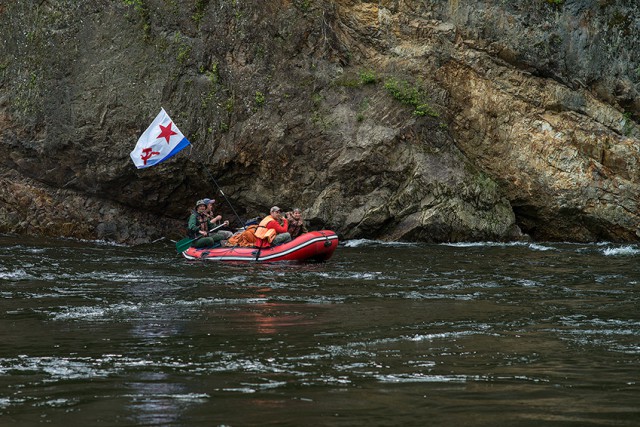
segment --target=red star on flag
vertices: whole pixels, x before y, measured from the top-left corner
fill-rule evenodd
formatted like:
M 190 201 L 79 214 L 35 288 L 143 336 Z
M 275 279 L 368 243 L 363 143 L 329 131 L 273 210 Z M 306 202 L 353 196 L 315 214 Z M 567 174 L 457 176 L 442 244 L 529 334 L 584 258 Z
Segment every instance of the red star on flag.
M 160 134 L 155 138 L 157 139 L 162 138 L 166 138 L 166 142 L 169 144 L 170 143 L 170 139 L 172 135 L 177 135 L 177 132 L 176 132 L 171 129 L 172 125 L 172 122 L 168 122 L 170 123 L 166 126 L 159 125 L 159 126 L 161 130 Z

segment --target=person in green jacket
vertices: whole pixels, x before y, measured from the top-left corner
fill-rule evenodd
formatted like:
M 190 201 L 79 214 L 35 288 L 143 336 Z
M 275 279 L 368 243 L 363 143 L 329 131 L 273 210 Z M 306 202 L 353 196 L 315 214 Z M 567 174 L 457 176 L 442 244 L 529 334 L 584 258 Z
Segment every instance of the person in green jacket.
M 232 233 L 228 231 L 218 230 L 212 233 L 208 231 L 215 227 L 213 223 L 208 219 L 210 218 L 206 211 L 207 206 L 204 200 L 199 200 L 196 204 L 196 210 L 193 211 L 188 221 L 187 230 L 188 228 L 189 237 L 195 239 L 192 245 L 197 248 L 212 247 L 216 246 L 216 243 L 227 239 L 232 236 Z M 222 224 L 225 226 L 230 223 L 226 221 Z M 223 219 L 220 215 L 218 219 Z

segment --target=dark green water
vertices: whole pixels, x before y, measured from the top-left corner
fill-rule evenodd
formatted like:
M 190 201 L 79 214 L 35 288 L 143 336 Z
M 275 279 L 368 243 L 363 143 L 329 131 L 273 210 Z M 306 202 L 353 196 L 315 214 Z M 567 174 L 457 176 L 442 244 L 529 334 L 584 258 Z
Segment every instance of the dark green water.
M 0 425 L 103 426 L 301 426 L 640 426 L 640 247 L 611 244 L 429 245 L 386 245 L 369 242 L 347 242 L 324 264 L 233 265 L 188 262 L 177 257 L 168 243 L 133 248 L 63 241 L 39 242 L 0 236 Z

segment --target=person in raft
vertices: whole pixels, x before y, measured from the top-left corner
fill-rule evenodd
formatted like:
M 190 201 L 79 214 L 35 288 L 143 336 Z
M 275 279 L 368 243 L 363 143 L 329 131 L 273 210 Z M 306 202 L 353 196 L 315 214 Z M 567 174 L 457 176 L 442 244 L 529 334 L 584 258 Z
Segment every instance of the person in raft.
M 218 221 L 223 217 L 220 216 L 216 217 L 213 211 L 214 206 L 215 202 L 215 199 L 206 198 L 202 199 L 206 206 L 205 213 L 208 217 L 210 221 L 214 223 Z
M 280 208 L 275 206 L 270 209 L 270 214 L 261 221 L 255 233 L 256 240 L 255 245 L 256 247 L 261 248 L 279 245 L 291 241 L 291 235 L 287 232 L 288 228 L 288 223 L 287 219 L 283 217 Z
M 204 200 L 199 200 L 196 204 L 196 211 L 193 211 L 189 219 L 187 228 L 190 238 L 197 239 L 191 245 L 197 248 L 211 247 L 216 246 L 216 243 L 231 237 L 232 233 L 228 231 L 217 230 L 216 232 L 210 234 L 208 231 L 214 227 L 206 211 L 207 209 L 207 205 Z M 219 215 L 214 219 L 219 220 L 223 218 Z M 224 221 L 223 225 L 228 225 L 228 221 Z
M 286 218 L 288 221 L 288 231 L 292 240 L 303 234 L 308 232 L 304 224 L 301 211 L 299 208 L 295 208 L 290 212 L 286 212 Z

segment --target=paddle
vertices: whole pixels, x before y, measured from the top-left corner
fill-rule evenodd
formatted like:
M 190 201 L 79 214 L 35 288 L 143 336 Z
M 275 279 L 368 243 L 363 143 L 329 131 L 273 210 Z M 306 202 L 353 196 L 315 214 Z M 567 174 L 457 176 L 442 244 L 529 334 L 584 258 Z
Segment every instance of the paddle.
M 177 253 L 181 253 L 187 250 L 195 240 L 197 240 L 206 236 L 201 235 L 195 238 L 190 238 L 188 237 L 181 240 L 176 243 L 176 249 Z M 226 222 L 222 224 L 208 231 L 210 233 L 217 230 L 227 224 L 226 223 Z

